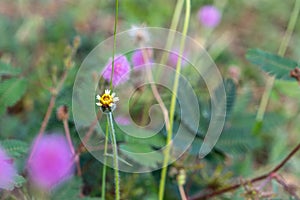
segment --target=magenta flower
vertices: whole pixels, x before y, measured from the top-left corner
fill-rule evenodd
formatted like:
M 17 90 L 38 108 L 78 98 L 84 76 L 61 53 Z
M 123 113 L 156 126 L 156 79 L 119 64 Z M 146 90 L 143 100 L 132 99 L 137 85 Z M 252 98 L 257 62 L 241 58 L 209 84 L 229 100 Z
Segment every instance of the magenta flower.
M 175 68 L 176 68 L 179 56 L 179 52 L 178 50 L 174 50 L 170 52 L 169 55 L 167 64 L 172 67 Z M 181 66 L 185 66 L 187 63 L 186 58 L 185 60 L 186 53 L 184 52 L 181 59 Z
M 46 190 L 50 190 L 57 185 L 61 183 L 71 177 L 74 171 L 74 155 L 72 155 L 69 145 L 64 136 L 56 134 L 50 135 L 45 135 L 38 139 L 36 139 L 33 145 L 31 154 L 30 158 L 31 158 L 28 162 L 28 170 L 30 178 L 35 185 L 42 189 Z
M 122 55 L 119 55 L 115 57 L 114 62 L 114 70 L 112 82 L 113 86 L 116 86 L 120 84 L 124 83 L 129 79 L 130 65 L 126 57 Z M 110 58 L 108 63 L 104 69 L 102 73 L 104 79 L 109 82 L 111 78 L 112 68 L 112 58 Z
M 152 60 L 152 55 L 153 53 L 151 49 L 143 49 L 145 50 L 137 49 L 139 50 L 135 50 L 132 56 L 131 60 L 133 64 L 134 67 L 138 67 L 146 64 L 154 62 Z M 148 61 L 149 62 L 146 62 L 147 60 L 144 59 L 144 55 L 143 55 L 144 53 L 147 54 L 149 60 Z
M 12 162 L 13 160 L 9 157 L 7 155 L 5 151 L 1 148 L 0 149 L 0 189 L 4 189 L 9 190 L 13 189 L 14 184 L 14 180 L 17 174 Z
M 221 14 L 219 10 L 215 6 L 211 5 L 207 5 L 202 7 L 201 7 L 199 11 L 198 12 L 198 17 L 199 21 L 203 24 L 203 26 L 210 28 L 213 28 L 217 26 L 220 22 L 221 18 Z

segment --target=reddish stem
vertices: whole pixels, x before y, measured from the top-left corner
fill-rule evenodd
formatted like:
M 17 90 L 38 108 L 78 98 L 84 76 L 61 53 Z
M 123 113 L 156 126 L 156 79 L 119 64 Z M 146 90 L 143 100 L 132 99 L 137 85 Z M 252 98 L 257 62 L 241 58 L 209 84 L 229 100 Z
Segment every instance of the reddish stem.
M 274 169 L 267 173 L 252 179 L 246 182 L 252 183 L 257 182 L 269 177 L 270 176 L 272 176 L 284 166 L 299 150 L 300 148 L 300 142 L 281 162 L 277 165 L 276 166 Z M 237 189 L 243 185 L 243 183 L 237 183 L 223 189 L 206 194 L 199 193 L 193 196 L 188 198 L 190 200 L 197 200 L 206 199 L 231 191 Z

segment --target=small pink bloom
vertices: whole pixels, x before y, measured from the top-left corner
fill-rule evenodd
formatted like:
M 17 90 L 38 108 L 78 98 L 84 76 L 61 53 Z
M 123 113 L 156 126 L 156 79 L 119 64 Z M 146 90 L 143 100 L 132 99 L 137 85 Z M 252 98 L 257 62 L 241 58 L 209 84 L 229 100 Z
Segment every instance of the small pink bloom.
M 30 178 L 36 186 L 40 187 L 41 189 L 50 190 L 56 185 L 61 183 L 71 177 L 74 171 L 74 155 L 72 155 L 70 148 L 64 136 L 56 134 L 50 135 L 43 135 L 41 139 L 36 139 L 33 145 L 31 154 L 31 158 L 28 162 L 28 170 Z
M 135 51 L 133 52 L 135 53 L 133 53 L 131 61 L 132 61 L 134 67 L 138 67 L 149 63 L 153 62 L 152 59 L 152 55 L 153 53 L 151 49 L 145 49 L 143 50 L 139 49 Z M 146 54 L 149 60 L 148 61 L 147 63 L 145 59 L 144 58 L 144 53 Z
M 9 190 L 13 189 L 14 184 L 14 180 L 17 174 L 15 169 L 11 158 L 7 156 L 6 152 L 1 148 L 0 149 L 0 189 L 4 189 Z
M 178 50 L 174 50 L 170 52 L 169 55 L 167 64 L 172 67 L 175 68 L 176 68 L 178 60 L 179 56 L 180 58 L 179 52 Z M 187 63 L 186 58 L 185 60 L 186 53 L 184 52 L 182 56 L 181 54 L 182 59 L 181 57 L 181 66 L 185 66 Z
M 220 22 L 221 18 L 221 14 L 219 10 L 215 6 L 211 5 L 207 5 L 202 7 L 201 7 L 199 11 L 198 12 L 198 17 L 199 21 L 203 24 L 203 26 L 210 28 L 213 28 L 217 26 Z
M 115 119 L 116 123 L 120 125 L 130 125 L 130 123 L 131 123 L 129 118 L 122 116 L 117 116 Z
M 113 86 L 116 86 L 120 84 L 124 83 L 129 79 L 130 65 L 126 57 L 122 55 L 117 55 L 114 59 L 114 70 L 112 82 Z M 112 58 L 110 58 L 108 63 L 104 69 L 102 73 L 104 79 L 109 82 L 111 78 L 112 70 Z

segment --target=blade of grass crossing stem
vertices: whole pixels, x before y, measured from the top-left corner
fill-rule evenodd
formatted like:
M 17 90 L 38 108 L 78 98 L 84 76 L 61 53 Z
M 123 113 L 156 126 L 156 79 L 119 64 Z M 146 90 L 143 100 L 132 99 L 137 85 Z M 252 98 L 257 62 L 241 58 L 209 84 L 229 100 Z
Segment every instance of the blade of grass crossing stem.
M 179 80 L 179 76 L 181 68 L 181 62 L 182 60 L 180 56 L 177 62 L 175 79 L 174 80 L 173 91 L 170 108 L 170 115 L 169 119 L 170 121 L 169 126 L 167 129 L 167 133 L 166 148 L 164 154 L 163 167 L 162 169 L 160 182 L 159 189 L 159 200 L 163 200 L 164 194 L 166 177 L 167 171 L 167 167 L 169 160 L 171 144 L 170 143 L 172 138 L 173 124 L 175 109 L 177 92 L 178 88 Z M 185 17 L 182 35 L 180 46 L 180 55 L 182 55 L 184 49 L 185 43 L 185 37 L 187 33 L 189 23 L 190 15 L 190 0 L 186 0 L 186 8 Z

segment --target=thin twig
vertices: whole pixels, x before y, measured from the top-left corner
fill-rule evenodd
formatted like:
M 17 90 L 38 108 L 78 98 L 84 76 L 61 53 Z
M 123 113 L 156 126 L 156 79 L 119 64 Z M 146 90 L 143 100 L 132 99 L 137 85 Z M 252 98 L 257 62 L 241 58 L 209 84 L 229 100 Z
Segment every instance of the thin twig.
M 46 128 L 50 118 L 52 112 L 55 104 L 56 99 L 56 95 L 52 95 L 50 101 L 45 115 L 41 126 L 38 134 L 38 138 L 40 138 L 45 131 Z
M 257 188 L 257 191 L 261 192 L 267 184 L 271 182 L 273 178 L 273 176 L 271 175 L 269 176 L 263 181 L 262 182 Z
M 54 107 L 57 95 L 53 94 L 52 94 L 48 107 L 46 113 L 42 122 L 42 124 L 38 133 L 38 135 L 36 141 L 39 141 L 45 131 L 46 128 L 48 123 Z M 31 161 L 32 157 L 35 154 L 33 153 L 35 150 L 35 146 L 34 144 L 32 151 L 28 160 L 29 160 L 29 162 Z
M 80 176 L 82 175 L 80 164 L 80 160 L 79 159 L 80 153 L 76 153 L 74 149 L 74 147 L 71 139 L 69 127 L 67 119 L 63 119 L 63 123 L 66 135 L 67 140 L 71 150 L 71 153 L 75 156 L 75 160 L 77 168 L 77 175 Z
M 67 76 L 68 72 L 68 70 L 65 70 L 61 78 L 59 83 L 55 89 L 50 90 L 51 94 L 51 98 L 45 115 L 37 137 L 36 141 L 39 141 L 43 134 L 44 133 L 49 121 L 51 115 L 56 101 L 57 95 L 61 89 L 64 82 Z M 29 161 L 31 160 L 35 150 L 35 146 L 33 146 L 32 153 L 30 154 Z
M 286 192 L 292 196 L 297 200 L 300 200 L 299 196 L 298 196 L 293 188 L 294 187 L 292 187 L 286 183 L 282 177 L 280 177 L 276 174 L 277 175 L 273 176 L 273 178 L 277 183 L 281 185 Z
M 86 134 L 78 148 L 79 152 L 81 148 L 82 149 L 83 146 L 87 144 L 88 141 L 92 135 L 93 131 L 94 131 L 96 126 L 98 123 L 99 117 L 101 116 L 101 112 L 99 111 L 98 110 L 97 116 L 92 122 Z
M 45 115 L 40 128 L 36 141 L 39 141 L 45 131 L 47 126 L 55 104 L 57 96 L 62 88 L 64 83 L 66 79 L 71 66 L 71 64 L 69 67 L 65 66 L 65 69 L 62 74 L 58 83 L 55 88 L 50 88 L 51 98 Z M 29 157 L 28 162 L 30 162 L 34 154 L 35 148 L 35 144 L 32 149 L 31 153 Z M 76 50 L 73 48 L 70 56 L 70 60 L 73 57 L 77 49 Z M 75 47 L 78 48 L 78 47 L 79 46 Z
M 179 190 L 180 194 L 182 200 L 187 200 L 187 199 L 184 189 L 182 185 L 178 185 Z
M 75 152 L 71 138 L 70 133 L 69 127 L 67 119 L 63 119 L 64 130 L 65 130 L 67 140 L 72 154 L 75 155 Z
M 169 119 L 169 115 L 168 110 L 165 105 L 161 97 L 155 84 L 152 84 L 153 83 L 154 83 L 153 75 L 151 69 L 150 70 L 149 66 L 146 66 L 147 77 L 149 81 L 150 82 L 151 82 L 151 89 L 153 94 L 161 109 L 163 113 L 164 119 L 166 126 L 167 130 L 171 129 L 170 128 Z M 148 64 L 150 60 L 148 54 L 147 50 L 142 49 L 143 58 L 145 62 L 146 63 Z
M 267 173 L 252 179 L 246 182 L 252 183 L 260 181 L 265 179 L 269 177 L 270 176 L 272 176 L 284 166 L 300 149 L 300 143 L 281 161 L 274 169 Z M 242 186 L 244 184 L 242 183 L 237 183 L 225 188 L 211 193 L 205 194 L 199 193 L 191 197 L 189 197 L 189 200 L 197 200 L 206 199 L 212 197 L 229 192 L 230 191 L 235 190 Z

